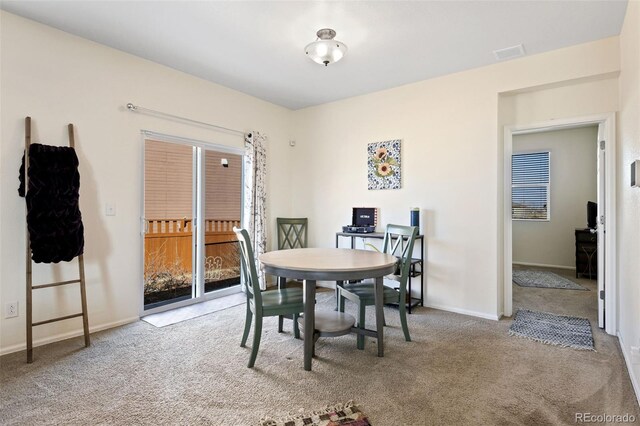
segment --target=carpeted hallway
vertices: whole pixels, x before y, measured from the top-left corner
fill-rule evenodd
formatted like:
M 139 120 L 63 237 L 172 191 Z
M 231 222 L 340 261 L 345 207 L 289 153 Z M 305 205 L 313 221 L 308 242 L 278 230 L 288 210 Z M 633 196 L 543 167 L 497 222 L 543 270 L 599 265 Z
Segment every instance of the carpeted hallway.
M 76 425 L 103 424 L 178 424 L 253 425 L 266 415 L 280 417 L 286 414 L 319 409 L 327 405 L 354 400 L 375 425 L 442 425 L 575 424 L 575 412 L 640 415 L 640 411 L 616 339 L 593 327 L 597 353 L 557 347 L 508 336 L 509 318 L 497 322 L 425 308 L 417 309 L 408 319 L 414 342 L 404 342 L 396 310 L 385 308 L 387 320 L 385 358 L 376 358 L 375 342 L 370 338 L 364 351 L 355 350 L 355 335 L 320 340 L 311 373 L 302 369 L 302 341 L 292 339 L 290 322 L 285 334 L 277 334 L 277 319 L 267 318 L 260 351 L 254 370 L 246 367 L 250 349 L 238 347 L 244 319 L 244 306 L 239 306 L 160 329 L 142 321 L 92 335 L 92 347 L 84 350 L 80 338 L 35 349 L 35 362 L 27 366 L 23 352 L 0 357 L 0 423 L 5 424 L 53 424 Z M 568 291 L 514 287 L 514 305 L 538 310 L 535 303 L 550 297 L 560 310 L 567 305 L 561 296 L 545 296 L 542 292 Z M 332 292 L 318 293 L 319 309 L 333 309 Z M 576 315 L 593 316 L 586 303 Z M 562 313 L 549 305 L 544 309 Z

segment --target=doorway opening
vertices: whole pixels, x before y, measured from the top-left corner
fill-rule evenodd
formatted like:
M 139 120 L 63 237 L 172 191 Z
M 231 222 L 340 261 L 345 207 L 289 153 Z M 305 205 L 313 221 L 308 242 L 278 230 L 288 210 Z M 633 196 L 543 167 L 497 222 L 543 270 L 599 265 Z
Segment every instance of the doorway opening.
M 242 207 L 242 177 L 243 157 L 240 149 L 144 132 L 143 137 L 144 178 L 143 213 L 143 311 L 145 315 L 179 307 L 240 291 L 240 259 L 233 227 L 240 226 Z
M 614 262 L 615 256 L 615 153 L 614 114 L 600 116 L 562 120 L 530 125 L 505 127 L 504 140 L 504 268 L 503 307 L 505 316 L 511 316 L 515 307 L 594 317 L 596 305 L 598 325 L 610 334 L 616 334 L 615 311 L 616 289 Z M 570 150 L 568 140 L 579 135 L 591 139 L 578 150 Z M 543 286 L 551 285 L 551 290 L 529 287 L 527 279 L 547 279 Z

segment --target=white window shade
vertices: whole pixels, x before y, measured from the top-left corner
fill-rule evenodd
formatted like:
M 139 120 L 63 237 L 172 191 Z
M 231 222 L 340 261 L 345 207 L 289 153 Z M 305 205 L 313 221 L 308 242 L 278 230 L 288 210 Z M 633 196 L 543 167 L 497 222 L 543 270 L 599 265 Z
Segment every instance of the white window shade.
M 550 216 L 549 199 L 550 201 L 550 152 L 545 152 L 520 153 L 512 155 L 512 219 L 517 220 L 549 220 Z

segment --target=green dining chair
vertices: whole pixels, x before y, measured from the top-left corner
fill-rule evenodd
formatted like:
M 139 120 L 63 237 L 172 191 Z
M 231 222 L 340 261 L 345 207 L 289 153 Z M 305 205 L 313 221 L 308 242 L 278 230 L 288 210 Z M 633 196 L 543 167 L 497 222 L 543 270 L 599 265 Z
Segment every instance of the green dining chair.
M 277 218 L 277 232 L 278 250 L 300 248 L 307 248 L 307 238 L 308 218 Z
M 403 332 L 406 341 L 411 341 L 407 323 L 406 311 L 407 289 L 411 264 L 411 256 L 418 231 L 418 227 L 388 224 L 383 241 L 382 252 L 396 256 L 399 260 L 395 274 L 385 276 L 385 281 L 393 281 L 393 287 L 384 284 L 384 304 L 398 304 L 400 319 Z M 375 305 L 375 284 L 370 282 L 361 283 L 341 283 L 337 286 L 338 308 L 340 312 L 344 312 L 345 299 L 350 300 L 358 305 L 357 327 L 365 328 L 365 307 Z M 364 335 L 357 335 L 357 349 L 364 349 Z
M 278 250 L 294 249 L 299 248 L 307 248 L 307 238 L 308 218 L 283 218 L 279 217 L 276 218 L 277 228 L 277 234 Z M 278 277 L 277 280 L 279 290 L 280 289 L 295 285 L 299 286 L 300 282 L 292 280 L 288 281 L 286 279 Z M 279 318 L 278 332 L 283 332 L 283 319 Z
M 245 347 L 251 326 L 253 315 L 255 319 L 252 352 L 249 360 L 248 367 L 253 369 L 259 348 L 261 337 L 263 318 L 270 316 L 278 316 L 280 323 L 285 316 L 293 319 L 294 334 L 295 338 L 300 338 L 300 333 L 297 320 L 300 313 L 304 312 L 303 293 L 302 288 L 289 288 L 261 291 L 259 283 L 254 254 L 250 238 L 246 230 L 235 227 L 233 229 L 237 236 L 241 255 L 241 263 L 245 282 L 243 289 L 247 297 L 245 326 L 240 346 Z

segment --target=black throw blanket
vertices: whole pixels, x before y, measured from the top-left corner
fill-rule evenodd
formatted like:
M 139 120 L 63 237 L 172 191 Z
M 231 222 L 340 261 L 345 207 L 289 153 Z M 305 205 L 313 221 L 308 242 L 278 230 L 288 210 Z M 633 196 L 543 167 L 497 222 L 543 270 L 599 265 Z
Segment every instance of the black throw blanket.
M 69 261 L 83 253 L 84 242 L 83 227 L 79 205 L 79 193 L 80 179 L 78 169 L 79 162 L 74 149 L 69 147 L 61 147 L 38 144 L 31 144 L 29 150 L 29 186 L 26 197 L 27 209 L 27 221 L 33 261 L 37 263 L 57 263 L 61 261 Z M 20 196 L 24 197 L 24 155 L 20 172 L 20 186 L 18 190 Z

